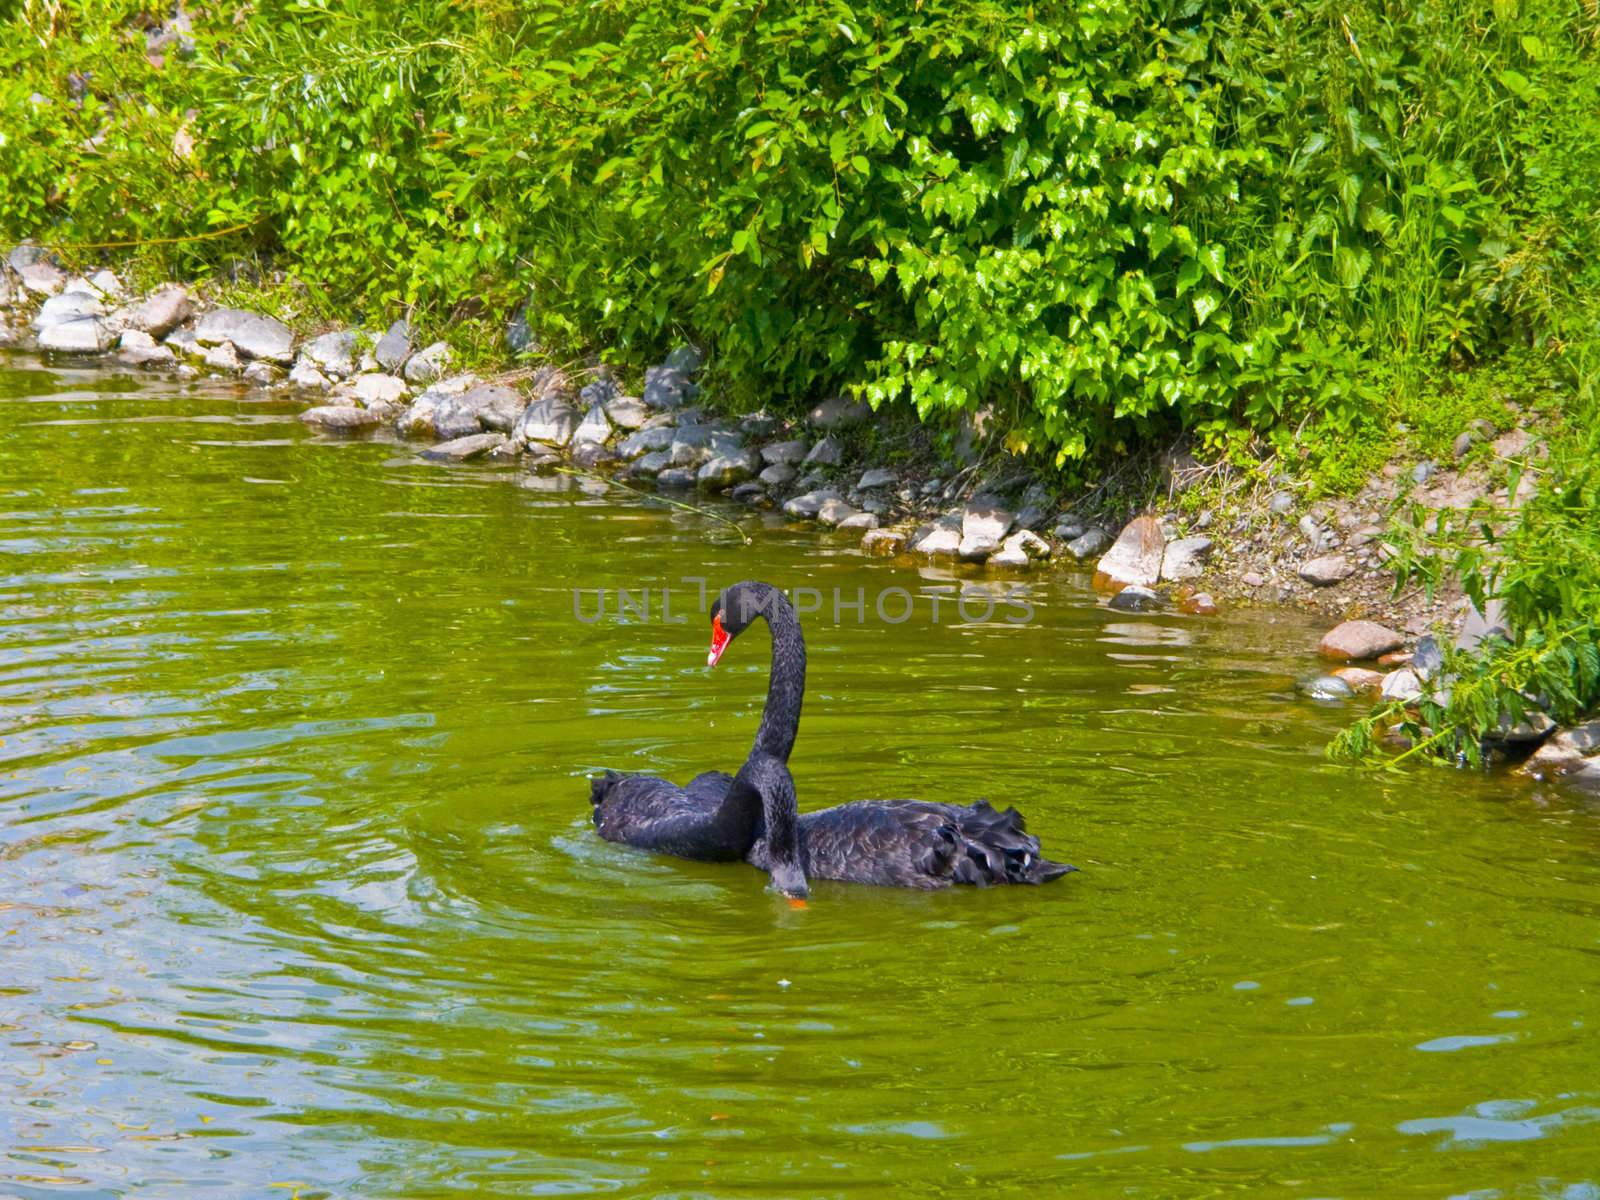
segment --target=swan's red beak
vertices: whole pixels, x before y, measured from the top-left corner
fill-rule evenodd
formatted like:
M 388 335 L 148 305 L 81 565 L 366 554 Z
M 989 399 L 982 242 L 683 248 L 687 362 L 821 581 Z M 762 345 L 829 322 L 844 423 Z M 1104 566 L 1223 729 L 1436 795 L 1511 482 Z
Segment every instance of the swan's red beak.
M 715 666 L 731 641 L 731 637 L 723 627 L 720 614 L 713 618 L 712 627 L 712 637 L 708 659 L 708 666 Z

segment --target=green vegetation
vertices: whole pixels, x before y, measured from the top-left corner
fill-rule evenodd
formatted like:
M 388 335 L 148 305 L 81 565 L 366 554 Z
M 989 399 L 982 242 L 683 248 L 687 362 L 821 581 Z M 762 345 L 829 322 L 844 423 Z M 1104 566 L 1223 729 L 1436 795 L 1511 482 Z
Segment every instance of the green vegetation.
M 1393 451 L 1399 424 L 1424 448 L 1448 441 L 1476 410 L 1470 375 L 1513 354 L 1556 388 L 1552 450 L 1538 499 L 1488 553 L 1480 530 L 1431 533 L 1407 572 L 1458 571 L 1469 588 L 1502 591 L 1541 661 L 1589 629 L 1600 584 L 1579 505 L 1589 505 L 1600 286 L 1600 15 L 1590 2 L 1204 4 L 1189 0 L 881 4 L 809 0 L 774 9 L 729 2 L 680 7 L 620 3 L 279 0 L 196 9 L 193 52 L 144 53 L 165 12 L 130 0 L 94 0 L 69 7 L 24 2 L 0 45 L 0 233 L 138 255 L 152 269 L 195 275 L 241 255 L 268 257 L 318 293 L 315 303 L 382 315 L 403 304 L 440 325 L 470 313 L 502 314 L 531 295 L 536 332 L 551 347 L 597 344 L 635 364 L 685 334 L 712 349 L 718 387 L 735 402 L 803 401 L 842 387 L 933 422 L 993 405 L 1011 449 L 1078 481 L 1140 444 L 1185 429 L 1212 456 L 1264 445 L 1301 464 L 1325 490 L 1351 488 Z M 1490 708 L 1460 689 L 1449 720 L 1481 733 Z M 1579 672 L 1574 707 L 1600 698 Z M 1564 590 L 1546 580 L 1548 562 L 1566 563 Z

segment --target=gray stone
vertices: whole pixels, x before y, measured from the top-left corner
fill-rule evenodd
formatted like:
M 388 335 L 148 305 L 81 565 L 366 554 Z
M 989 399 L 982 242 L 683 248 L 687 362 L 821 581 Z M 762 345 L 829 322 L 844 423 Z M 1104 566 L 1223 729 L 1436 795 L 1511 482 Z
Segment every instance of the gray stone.
M 891 509 L 891 504 L 889 500 L 879 495 L 869 495 L 862 499 L 859 505 L 863 510 L 880 516 L 888 513 Z
M 1296 687 L 1314 700 L 1331 701 L 1344 701 L 1354 697 L 1355 691 L 1347 681 L 1335 675 L 1320 675 L 1298 681 Z
M 1413 469 L 1412 478 L 1416 485 L 1425 485 L 1436 472 L 1435 464 L 1426 461 L 1416 465 Z
M 870 512 L 858 511 L 846 517 L 838 523 L 838 528 L 852 530 L 873 530 L 877 528 L 879 521 L 878 516 Z
M 806 458 L 808 447 L 806 441 L 795 439 L 763 446 L 761 452 L 764 462 L 770 465 L 793 465 L 801 462 Z
M 612 428 L 603 406 L 597 403 L 590 407 L 574 432 L 572 440 L 574 444 L 582 443 L 605 444 L 611 436 Z
M 653 409 L 673 409 L 681 407 L 698 393 L 698 388 L 690 382 L 684 373 L 669 367 L 653 367 L 646 370 L 642 401 L 647 406 Z
M 301 349 L 301 360 L 309 363 L 326 375 L 341 379 L 355 373 L 355 361 L 358 350 L 358 336 L 350 331 L 337 331 L 324 334 L 304 344 Z
M 359 376 L 348 385 L 351 395 L 366 407 L 397 404 L 404 399 L 408 389 L 404 381 L 395 376 L 381 373 L 367 373 Z
M 912 551 L 931 557 L 955 557 L 958 553 L 961 541 L 960 529 L 944 519 L 919 531 L 911 545 Z
M 493 452 L 507 443 L 507 437 L 501 432 L 484 432 L 455 438 L 424 449 L 421 453 L 424 458 L 443 461 L 466 461 Z
M 739 423 L 739 431 L 747 437 L 759 439 L 771 436 L 779 427 L 779 421 L 763 411 L 744 416 Z
M 1295 506 L 1295 499 L 1292 493 L 1281 491 L 1274 494 L 1269 503 L 1270 511 L 1276 515 L 1285 516 L 1292 512 Z
M 614 451 L 603 444 L 591 442 L 575 442 L 570 450 L 570 456 L 573 463 L 578 466 L 587 468 L 617 461 L 617 457 Z
M 483 432 L 478 412 L 465 404 L 462 396 L 444 398 L 437 406 L 433 414 L 432 427 L 434 436 L 443 442 L 472 436 Z
M 373 427 L 381 423 L 381 416 L 374 411 L 347 405 L 327 405 L 310 408 L 300 415 L 300 421 L 331 431 L 353 431 Z
M 733 455 L 743 449 L 742 439 L 737 432 L 718 425 L 679 426 L 675 431 L 671 446 L 674 465 L 690 467 L 698 466 L 718 455 Z
M 1009 555 L 1022 554 L 1031 562 L 1048 559 L 1051 555 L 1051 547 L 1047 541 L 1030 530 L 1022 529 L 1011 534 L 1002 541 L 1001 551 Z
M 1158 523 L 1153 516 L 1140 516 L 1129 522 L 1110 549 L 1100 560 L 1096 568 L 1096 582 L 1103 585 L 1151 586 L 1160 580 L 1165 547 L 1165 540 Z
M 157 344 L 150 334 L 141 330 L 130 329 L 123 332 L 120 339 L 117 357 L 119 361 L 136 366 L 170 366 L 175 364 L 176 356 L 168 347 Z
M 1240 576 L 1240 582 L 1246 586 L 1252 588 L 1258 588 L 1262 586 L 1266 583 L 1266 578 L 1259 573 L 1254 571 L 1248 571 Z
M 1315 519 L 1309 515 L 1304 515 L 1298 523 L 1298 528 L 1301 534 L 1313 547 L 1317 546 L 1322 534 L 1322 528 Z
M 841 498 L 836 498 L 825 499 L 818 509 L 816 517 L 819 522 L 834 528 L 858 513 L 857 510 Z
M 242 374 L 245 380 L 258 387 L 267 387 L 275 385 L 283 379 L 284 373 L 281 367 L 263 360 L 253 360 L 244 367 Z
M 540 349 L 534 339 L 528 317 L 528 302 L 524 302 L 517 309 L 507 325 L 505 336 L 508 348 L 515 354 L 519 355 L 525 352 L 536 352 Z
M 1160 575 L 1162 579 L 1174 582 L 1196 578 L 1203 574 L 1205 561 L 1210 557 L 1213 546 L 1212 539 L 1205 536 L 1196 536 L 1169 541 L 1164 551 Z
M 803 465 L 810 467 L 828 466 L 833 467 L 840 465 L 843 459 L 843 446 L 831 437 L 825 437 L 814 445 L 803 461 Z
M 1324 635 L 1319 644 L 1318 651 L 1323 657 L 1346 661 L 1353 660 L 1372 659 L 1397 649 L 1404 643 L 1400 633 L 1374 622 L 1365 620 L 1350 620 L 1342 623 Z
M 1400 668 L 1385 675 L 1381 689 L 1382 698 L 1387 701 L 1397 701 L 1407 702 L 1421 697 L 1423 689 L 1421 682 L 1415 672 L 1409 668 Z
M 796 468 L 790 465 L 779 463 L 767 467 L 760 472 L 759 479 L 766 485 L 776 487 L 785 485 L 793 481 L 798 475 Z
M 633 458 L 648 452 L 670 451 L 676 430 L 668 425 L 638 430 L 621 440 L 617 448 L 623 458 Z
M 163 287 L 153 292 L 140 303 L 129 317 L 129 327 L 149 333 L 156 338 L 163 337 L 189 318 L 192 313 L 192 304 L 188 290 L 180 286 L 172 285 Z
M 464 412 L 472 414 L 485 431 L 512 433 L 526 406 L 522 396 L 509 385 L 489 383 L 472 386 L 459 397 L 458 406 Z
M 67 291 L 49 298 L 43 303 L 30 324 L 34 330 L 43 330 L 50 326 L 90 317 L 99 317 L 104 315 L 106 309 L 99 298 L 87 292 L 77 291 Z
M 727 454 L 718 454 L 707 461 L 700 467 L 697 477 L 698 486 L 705 489 L 720 490 L 753 479 L 760 465 L 759 455 L 752 449 L 740 449 Z
M 824 503 L 840 499 L 837 492 L 829 490 L 819 490 L 805 493 L 791 499 L 783 505 L 782 511 L 788 516 L 805 519 L 815 518 Z
M 1424 635 L 1419 640 L 1411 655 L 1410 666 L 1422 681 L 1427 682 L 1437 676 L 1443 665 L 1443 654 L 1436 638 L 1431 635 Z
M 1036 530 L 1045 523 L 1048 514 L 1044 508 L 1035 504 L 1025 505 L 1017 514 L 1013 521 L 1013 529 L 1019 529 Z
M 873 468 L 863 473 L 857 485 L 857 490 L 863 491 L 892 486 L 898 482 L 898 476 L 894 470 L 886 468 Z
M 1076 519 L 1061 518 L 1052 530 L 1052 535 L 1064 541 L 1074 541 L 1085 533 L 1085 527 L 1082 522 Z
M 174 331 L 164 339 L 165 344 L 177 354 L 187 356 L 197 356 L 201 351 L 192 329 L 180 329 Z
M 1470 451 L 1473 445 L 1480 440 L 1474 431 L 1466 430 L 1457 436 L 1452 445 L 1452 455 L 1458 460 L 1464 458 Z
M 692 376 L 700 370 L 704 360 L 704 355 L 698 347 L 685 343 L 676 347 L 670 352 L 662 365 L 666 369 L 677 373 L 686 378 Z
M 1457 649 L 1467 651 L 1477 650 L 1487 638 L 1495 637 L 1510 641 L 1510 630 L 1505 618 L 1505 605 L 1499 597 L 1492 596 L 1487 598 L 1482 612 L 1473 604 L 1469 603 L 1465 619 L 1455 642 Z
M 666 451 L 651 451 L 635 459 L 628 467 L 625 473 L 630 477 L 651 478 L 671 467 L 670 456 Z
M 403 375 L 407 382 L 425 384 L 430 383 L 442 377 L 448 368 L 451 356 L 447 343 L 438 341 L 412 355 L 405 363 Z
M 1343 554 L 1329 554 L 1311 560 L 1301 565 L 1298 570 L 1299 577 L 1319 588 L 1336 584 L 1350 577 L 1356 569 Z
M 871 416 L 871 409 L 867 404 L 849 399 L 843 396 L 834 396 L 825 400 L 812 409 L 808 416 L 809 423 L 814 427 L 827 431 L 847 429 L 863 423 Z
M 765 504 L 770 505 L 765 488 L 758 482 L 751 480 L 740 484 L 732 488 L 728 495 L 734 501 L 752 504 Z
M 236 373 L 242 368 L 242 363 L 233 343 L 225 341 L 218 344 L 202 348 L 201 358 L 204 363 L 215 370 Z
M 289 372 L 288 381 L 292 386 L 310 390 L 327 390 L 331 385 L 331 381 L 312 363 L 302 357 Z
M 1000 506 L 993 497 L 975 497 L 965 509 L 962 518 L 962 537 L 958 549 L 958 556 L 966 561 L 983 561 L 996 551 L 1012 524 L 1013 514 Z
M 694 487 L 696 480 L 696 471 L 687 468 L 677 467 L 670 467 L 656 474 L 656 482 L 659 489 L 688 489 Z
M 1138 612 L 1154 610 L 1162 607 L 1159 595 L 1148 587 L 1135 584 L 1123 588 L 1109 599 L 1108 607 L 1121 611 Z
M 45 261 L 37 261 L 15 269 L 24 288 L 29 292 L 39 295 L 50 296 L 62 291 L 66 283 L 66 274 L 52 263 Z
M 557 446 L 567 446 L 581 418 L 573 405 L 562 397 L 548 395 L 529 403 L 514 428 L 513 437 L 519 444 L 534 442 Z
M 628 396 L 618 396 L 604 402 L 605 412 L 613 425 L 625 431 L 638 430 L 650 418 L 650 412 L 639 398 Z
M 1591 787 L 1598 781 L 1593 777 L 1600 774 L 1600 719 L 1571 728 L 1557 731 L 1535 751 L 1522 768 L 1523 772 L 1542 779 L 1583 776 Z
M 195 336 L 200 346 L 216 346 L 229 342 L 242 356 L 290 365 L 294 358 L 294 338 L 289 328 L 276 318 L 239 309 L 221 308 L 205 313 L 196 325 Z
M 38 345 L 41 350 L 69 353 L 101 353 L 110 347 L 114 340 L 114 335 L 99 317 L 87 316 L 49 325 L 38 334 Z
M 1099 555 L 1112 541 L 1108 532 L 1097 527 L 1091 527 L 1070 542 L 1066 548 L 1075 560 L 1081 562 Z
M 391 373 L 399 372 L 410 355 L 410 329 L 407 321 L 403 319 L 394 322 L 378 341 L 373 350 L 373 356 L 379 365 Z
M 902 531 L 883 529 L 870 529 L 862 539 L 862 550 L 869 555 L 886 557 L 899 554 L 905 548 L 906 536 Z
M 607 406 L 621 395 L 621 389 L 605 367 L 601 367 L 593 379 L 578 391 L 579 406 L 586 411 L 588 407 L 597 404 Z

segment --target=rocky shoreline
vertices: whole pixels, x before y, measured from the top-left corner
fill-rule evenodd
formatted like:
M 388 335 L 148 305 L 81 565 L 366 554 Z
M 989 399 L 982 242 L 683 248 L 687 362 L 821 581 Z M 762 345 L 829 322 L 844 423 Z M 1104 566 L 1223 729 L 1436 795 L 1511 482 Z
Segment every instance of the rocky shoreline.
M 603 365 L 578 373 L 552 366 L 516 367 L 493 374 L 456 371 L 446 342 L 418 345 L 403 318 L 380 330 L 337 329 L 303 340 L 273 315 L 207 303 L 197 289 L 171 283 L 135 298 L 110 269 L 72 276 L 40 248 L 23 244 L 0 265 L 0 343 L 102 358 L 129 367 L 240 378 L 257 387 L 292 390 L 309 403 L 300 419 L 329 434 L 350 435 L 386 426 L 425 444 L 423 457 L 452 462 L 516 459 L 535 472 L 559 467 L 592 471 L 667 495 L 715 495 L 858 536 L 867 555 L 947 563 L 975 575 L 1020 576 L 1061 562 L 1092 569 L 1109 607 L 1138 612 L 1173 606 L 1194 615 L 1213 614 L 1224 604 L 1291 604 L 1345 619 L 1321 641 L 1320 654 L 1342 665 L 1301 685 L 1316 698 L 1413 699 L 1424 691 L 1441 636 L 1469 648 L 1500 625 L 1497 612 L 1478 613 L 1457 594 L 1394 595 L 1386 521 L 1399 502 L 1460 509 L 1481 498 L 1508 508 L 1522 498 L 1498 488 L 1473 446 L 1488 446 L 1495 462 L 1538 454 L 1537 440 L 1523 427 L 1500 430 L 1481 422 L 1457 439 L 1457 464 L 1391 464 L 1352 498 L 1301 504 L 1291 479 L 1275 478 L 1212 508 L 1176 502 L 1206 471 L 1180 452 L 1162 463 L 1170 507 L 1121 519 L 1110 504 L 1064 503 L 1038 481 L 978 452 L 981 420 L 968 426 L 950 464 L 926 458 L 903 467 L 865 461 L 853 432 L 867 425 L 871 409 L 845 397 L 829 397 L 796 422 L 762 412 L 737 416 L 720 411 L 699 385 L 704 359 L 694 346 L 679 346 L 630 390 Z M 1536 723 L 1507 745 L 1531 756 L 1527 769 L 1547 775 L 1574 775 L 1600 787 L 1600 725 L 1560 733 Z M 513 319 L 506 336 L 510 355 L 528 349 L 527 323 Z

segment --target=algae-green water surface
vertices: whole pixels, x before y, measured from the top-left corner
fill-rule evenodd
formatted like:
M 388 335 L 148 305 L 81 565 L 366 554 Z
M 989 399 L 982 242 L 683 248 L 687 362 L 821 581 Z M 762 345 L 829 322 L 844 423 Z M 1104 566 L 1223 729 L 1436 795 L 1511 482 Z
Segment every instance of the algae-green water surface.
M 1021 608 L 931 610 L 949 574 L 863 559 L 852 539 L 720 507 L 752 533 L 748 547 L 721 522 L 567 477 L 536 479 L 515 466 L 436 467 L 394 441 L 326 441 L 303 429 L 294 403 L 221 385 L 153 381 L 11 357 L 0 372 L 0 1188 L 5 1196 L 654 1196 L 1215 1195 L 1600 1196 L 1600 816 L 1571 798 L 1512 779 L 1439 768 L 1389 776 L 1327 766 L 1320 748 L 1349 713 L 1294 697 L 1319 629 L 1292 614 L 1118 615 L 1066 574 L 1029 582 Z M 823 883 L 795 910 L 746 867 L 654 859 L 598 840 L 584 775 L 604 766 L 685 777 L 743 760 L 763 697 L 768 641 L 758 626 L 710 672 L 697 588 L 752 576 L 821 593 L 825 610 L 807 617 L 811 683 L 793 766 L 803 807 L 897 794 L 1019 805 L 1049 852 L 1084 869 L 1050 887 L 916 894 Z M 651 619 L 595 619 L 598 589 L 652 590 Z M 915 596 L 911 620 L 880 620 L 874 601 L 892 587 Z M 867 609 L 830 612 L 834 589 Z

